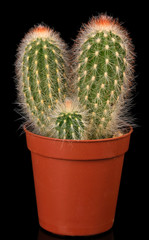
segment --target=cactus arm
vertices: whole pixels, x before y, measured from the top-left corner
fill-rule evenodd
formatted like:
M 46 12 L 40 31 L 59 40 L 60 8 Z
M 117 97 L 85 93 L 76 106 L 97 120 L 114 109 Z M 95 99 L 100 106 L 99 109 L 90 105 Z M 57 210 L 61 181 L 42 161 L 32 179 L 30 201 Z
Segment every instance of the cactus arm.
M 58 138 L 63 139 L 80 139 L 82 138 L 82 134 L 84 127 L 82 121 L 82 119 L 81 114 L 79 114 L 76 112 L 72 113 L 64 114 L 60 116 L 59 116 L 56 122 L 57 124 L 57 128 Z
M 64 103 L 63 102 L 59 102 L 54 110 L 51 114 L 51 121 L 49 126 L 52 130 L 51 132 L 52 136 L 57 138 L 64 139 L 74 139 L 72 140 L 84 139 L 86 134 L 87 112 L 83 110 L 78 102 L 70 99 L 66 99 Z
M 113 19 L 106 16 L 102 16 L 98 19 L 93 19 L 80 33 L 75 48 L 74 46 L 75 70 L 75 76 L 76 88 L 78 99 L 84 106 L 84 108 L 89 110 L 90 114 L 90 119 L 93 135 L 90 137 L 95 138 L 111 137 L 120 125 L 120 108 L 122 109 L 123 103 L 119 105 L 119 102 L 124 100 L 124 95 L 129 92 L 130 86 L 130 80 L 132 79 L 133 67 L 132 63 L 133 59 L 133 53 L 130 48 L 131 44 L 127 35 L 117 23 Z M 116 124 L 113 124 L 115 120 Z
M 67 81 L 68 63 L 66 50 L 66 46 L 60 38 L 59 35 L 52 30 L 46 27 L 42 26 L 38 26 L 30 30 L 21 43 L 18 50 L 18 58 L 16 62 L 16 69 L 18 81 L 18 90 L 19 96 L 18 100 L 28 120 L 34 127 L 35 131 L 43 135 L 47 135 L 48 127 L 50 119 L 49 113 L 55 106 L 59 100 L 63 101 L 66 96 L 66 87 Z

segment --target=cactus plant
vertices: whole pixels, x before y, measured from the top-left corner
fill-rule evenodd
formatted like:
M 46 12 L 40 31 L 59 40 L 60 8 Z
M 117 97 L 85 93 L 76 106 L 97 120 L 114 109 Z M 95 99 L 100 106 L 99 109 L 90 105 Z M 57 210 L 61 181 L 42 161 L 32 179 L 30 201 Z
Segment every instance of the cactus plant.
M 90 128 L 91 133 L 90 138 L 104 138 L 111 137 L 117 133 L 122 128 L 127 126 L 128 119 L 125 121 L 125 114 L 129 106 L 128 95 L 130 95 L 131 81 L 133 78 L 133 61 L 134 59 L 133 46 L 127 32 L 120 25 L 117 20 L 114 19 L 105 15 L 101 15 L 100 17 L 93 17 L 90 22 L 81 29 L 73 49 L 74 55 L 74 78 L 78 99 L 85 109 L 88 109 L 90 113 Z
M 31 29 L 22 41 L 18 49 L 18 58 L 16 62 L 16 69 L 18 81 L 17 88 L 18 86 L 19 97 L 18 101 L 26 117 L 28 125 L 32 127 L 31 130 L 36 133 L 46 136 L 64 139 L 94 139 L 120 136 L 124 131 L 130 122 L 128 111 L 129 111 L 131 99 L 130 95 L 132 87 L 133 74 L 133 65 L 134 57 L 133 46 L 126 30 L 114 18 L 102 15 L 97 17 L 93 17 L 88 24 L 82 27 L 72 51 L 73 55 L 73 81 L 68 81 L 68 76 L 70 76 L 70 66 L 67 48 L 65 44 L 61 39 L 58 34 L 46 26 L 40 25 Z M 72 99 L 67 99 L 68 95 L 72 95 Z M 87 122 L 88 124 L 88 132 L 86 129 Z
M 40 134 L 45 135 L 49 135 L 49 130 L 48 126 L 50 121 L 50 112 L 55 106 L 57 102 L 65 99 L 66 95 L 67 74 L 68 70 L 68 64 L 66 46 L 59 36 L 59 34 L 55 32 L 48 27 L 43 25 L 39 25 L 31 29 L 26 35 L 22 41 L 18 49 L 18 54 L 16 64 L 16 69 L 18 81 L 18 87 L 19 99 L 18 101 L 21 107 L 27 118 L 27 122 L 32 126 L 33 131 Z
M 85 133 L 86 135 L 87 123 L 87 111 L 84 111 L 76 100 L 67 98 L 65 101 L 66 102 L 59 102 L 51 114 L 51 122 L 49 126 L 51 126 L 51 128 L 50 133 L 51 131 L 51 136 L 56 138 L 63 139 L 75 139 L 77 140 L 86 138 Z M 53 135 L 52 133 L 53 131 Z

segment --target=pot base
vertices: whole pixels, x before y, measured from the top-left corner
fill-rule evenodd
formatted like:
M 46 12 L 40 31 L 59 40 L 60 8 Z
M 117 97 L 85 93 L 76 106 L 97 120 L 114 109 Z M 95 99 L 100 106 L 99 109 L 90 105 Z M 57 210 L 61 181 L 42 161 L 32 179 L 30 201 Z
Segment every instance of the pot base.
M 40 227 L 47 231 L 57 235 L 66 236 L 76 236 L 74 237 L 81 236 L 91 236 L 99 234 L 101 234 L 110 230 L 113 226 L 114 220 L 113 221 L 108 223 L 108 224 L 103 225 L 99 226 L 102 227 L 100 229 L 98 225 L 97 227 L 91 228 L 87 227 L 83 229 L 81 228 L 69 228 L 69 229 L 65 226 L 59 226 L 59 227 L 51 225 L 48 225 L 44 223 L 39 219 L 39 221 Z

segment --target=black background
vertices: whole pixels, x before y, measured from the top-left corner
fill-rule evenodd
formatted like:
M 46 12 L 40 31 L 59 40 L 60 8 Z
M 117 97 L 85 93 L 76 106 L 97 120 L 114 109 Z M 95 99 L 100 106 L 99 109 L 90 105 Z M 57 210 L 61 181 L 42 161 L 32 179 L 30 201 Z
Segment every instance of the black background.
M 147 221 L 145 219 L 147 208 L 146 204 L 147 192 L 147 160 L 148 162 L 146 134 L 148 130 L 145 124 L 147 119 L 148 105 L 148 85 L 148 76 L 146 72 L 148 58 L 146 57 L 148 49 L 148 38 L 147 34 L 148 28 L 148 21 L 146 11 L 147 5 L 141 1 L 132 5 L 126 2 L 111 3 L 107 2 L 103 3 L 94 1 L 81 3 L 73 2 L 43 2 L 28 3 L 26 2 L 16 6 L 9 4 L 2 9 L 4 12 L 4 19 L 2 19 L 2 38 L 1 51 L 4 51 L 3 65 L 1 71 L 5 70 L 1 81 L 4 85 L 1 91 L 2 100 L 1 105 L 4 109 L 1 117 L 4 122 L 1 133 L 4 131 L 2 153 L 4 149 L 2 160 L 6 167 L 0 171 L 4 174 L 2 182 L 4 189 L 4 194 L 2 194 L 4 202 L 2 206 L 4 213 L 3 223 L 6 228 L 4 240 L 8 238 L 8 234 L 17 239 L 50 239 L 59 237 L 45 233 L 39 228 L 34 187 L 32 168 L 30 156 L 30 152 L 27 150 L 25 136 L 19 128 L 22 121 L 18 120 L 20 116 L 14 111 L 16 98 L 15 79 L 15 70 L 14 65 L 17 46 L 24 35 L 29 29 L 36 24 L 43 22 L 61 33 L 61 37 L 72 47 L 73 39 L 75 39 L 82 23 L 87 23 L 89 18 L 100 13 L 105 13 L 119 19 L 128 30 L 135 46 L 136 57 L 135 80 L 137 84 L 135 97 L 134 101 L 135 105 L 132 111 L 137 120 L 138 127 L 134 129 L 131 139 L 129 151 L 126 153 L 120 188 L 114 226 L 112 231 L 101 236 L 96 236 L 97 239 L 120 239 L 133 239 L 139 236 L 142 240 L 144 236 Z

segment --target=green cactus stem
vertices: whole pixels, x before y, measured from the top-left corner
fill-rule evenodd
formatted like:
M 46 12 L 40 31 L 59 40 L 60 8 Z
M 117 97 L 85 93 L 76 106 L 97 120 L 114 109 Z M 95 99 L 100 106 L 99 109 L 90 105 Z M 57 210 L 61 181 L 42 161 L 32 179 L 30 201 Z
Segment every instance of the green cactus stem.
M 75 81 L 77 88 L 76 90 L 80 103 L 84 105 L 84 108 L 89 110 L 90 114 L 90 122 L 92 134 L 91 138 L 104 138 L 110 137 L 117 132 L 120 127 L 122 127 L 122 119 L 120 119 L 120 113 L 124 106 L 124 99 L 130 90 L 130 81 L 133 75 L 133 69 L 132 65 L 133 59 L 132 45 L 125 30 L 113 19 L 104 15 L 92 19 L 89 24 L 82 29 L 78 37 L 74 48 L 75 56 Z
M 16 69 L 18 80 L 18 85 L 19 99 L 18 101 L 26 115 L 27 119 L 34 127 L 39 134 L 47 135 L 47 128 L 50 120 L 49 116 L 49 112 L 53 109 L 58 101 L 62 101 L 66 98 L 67 70 L 67 66 L 66 47 L 62 40 L 60 39 L 59 35 L 52 30 L 44 26 L 40 25 L 28 31 L 29 32 L 22 41 L 19 47 L 18 52 L 18 58 L 16 64 Z
M 66 99 L 64 103 L 58 103 L 57 107 L 56 108 L 52 113 L 53 122 L 52 120 L 51 122 L 52 126 L 51 128 L 53 132 L 53 137 L 61 139 L 71 139 L 75 140 L 80 139 L 85 139 L 86 129 L 87 116 L 87 112 L 82 110 L 78 103 L 69 99 Z

